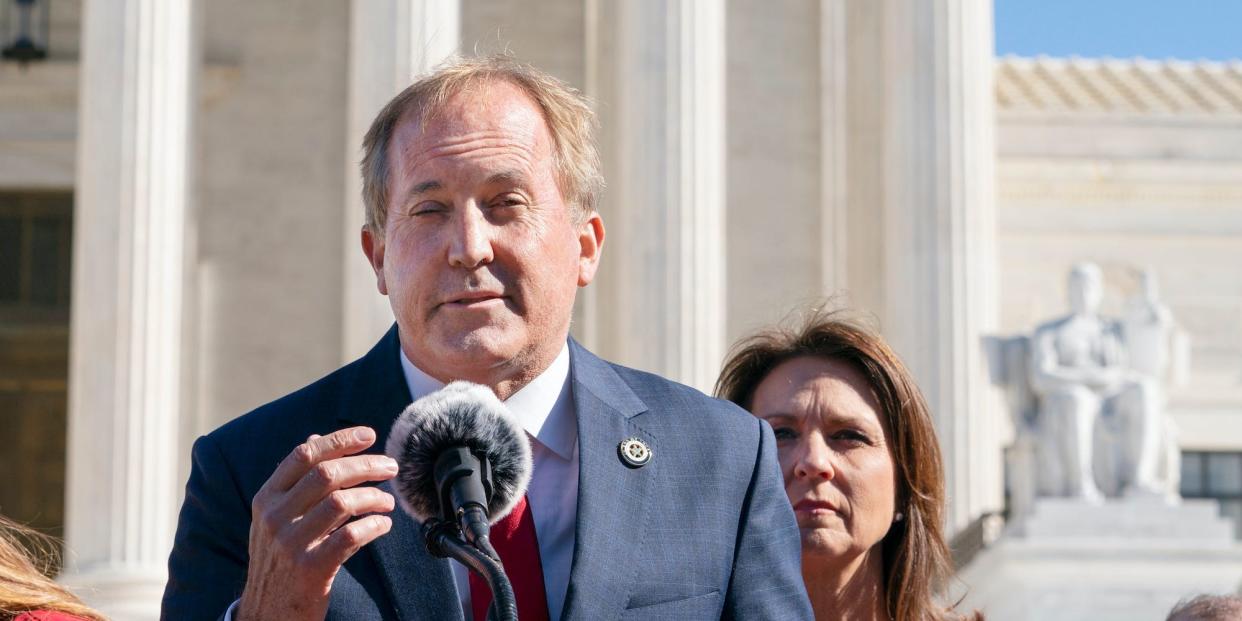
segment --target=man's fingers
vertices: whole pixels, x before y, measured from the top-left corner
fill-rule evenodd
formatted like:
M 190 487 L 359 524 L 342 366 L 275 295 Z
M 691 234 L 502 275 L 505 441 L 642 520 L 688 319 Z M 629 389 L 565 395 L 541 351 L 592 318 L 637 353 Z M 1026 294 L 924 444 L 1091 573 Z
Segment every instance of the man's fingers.
M 283 492 L 290 488 L 318 463 L 359 452 L 372 445 L 375 440 L 375 432 L 367 427 L 352 427 L 334 432 L 326 436 L 313 436 L 304 443 L 296 447 L 279 465 L 264 485 L 261 493 Z
M 299 532 L 293 538 L 302 545 L 309 545 L 324 538 L 352 518 L 370 513 L 389 513 L 395 508 L 395 500 L 393 496 L 375 487 L 359 487 L 334 491 L 307 512 L 303 518 L 291 526 Z
M 362 547 L 388 532 L 393 524 L 388 515 L 371 515 L 346 524 L 337 529 L 315 549 L 314 554 L 319 562 L 328 565 L 339 567 Z
M 290 520 L 305 513 L 334 491 L 353 487 L 365 482 L 387 480 L 396 475 L 398 469 L 395 460 L 383 455 L 373 455 L 368 454 L 342 457 L 316 464 L 286 493 L 277 511 L 279 516 Z

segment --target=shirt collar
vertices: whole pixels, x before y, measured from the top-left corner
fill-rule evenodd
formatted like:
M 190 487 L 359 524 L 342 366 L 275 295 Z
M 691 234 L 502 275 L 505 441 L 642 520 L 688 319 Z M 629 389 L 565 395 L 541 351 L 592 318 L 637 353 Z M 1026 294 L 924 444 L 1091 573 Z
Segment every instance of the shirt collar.
M 570 359 L 568 346 L 565 345 L 549 367 L 525 386 L 505 400 L 505 404 L 528 435 L 565 460 L 570 460 L 576 447 L 577 437 L 576 418 L 573 411 L 572 398 L 569 388 L 569 373 Z M 401 367 L 412 398 L 416 400 L 441 388 L 445 385 L 426 373 L 413 364 L 402 350 L 400 354 Z

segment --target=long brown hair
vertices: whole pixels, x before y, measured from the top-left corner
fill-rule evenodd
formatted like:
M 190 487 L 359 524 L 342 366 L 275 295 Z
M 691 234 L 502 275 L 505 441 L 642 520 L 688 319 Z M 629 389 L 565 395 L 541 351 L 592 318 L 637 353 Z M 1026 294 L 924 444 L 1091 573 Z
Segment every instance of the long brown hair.
M 881 543 L 887 612 L 894 621 L 922 621 L 961 618 L 950 607 L 937 604 L 935 593 L 944 587 L 953 569 L 942 526 L 945 498 L 942 460 L 932 417 L 922 395 L 904 364 L 876 332 L 843 311 L 829 312 L 814 310 L 797 328 L 772 328 L 744 339 L 733 347 L 716 386 L 716 394 L 749 410 L 757 387 L 773 369 L 792 358 L 811 357 L 847 362 L 861 372 L 871 386 L 880 405 L 882 421 L 891 434 L 890 443 L 897 480 L 897 508 L 907 517 L 895 523 Z
M 85 605 L 64 587 L 53 581 L 49 576 L 59 554 L 56 541 L 45 535 L 0 516 L 0 619 L 10 619 L 24 612 L 43 610 L 60 612 L 96 621 L 106 621 L 105 617 Z

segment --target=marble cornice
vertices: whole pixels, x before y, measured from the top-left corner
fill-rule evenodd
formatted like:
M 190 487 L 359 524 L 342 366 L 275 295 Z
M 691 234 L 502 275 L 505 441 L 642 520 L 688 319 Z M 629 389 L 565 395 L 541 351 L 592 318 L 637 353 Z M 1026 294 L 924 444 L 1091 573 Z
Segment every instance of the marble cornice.
M 1029 58 L 1006 56 L 996 61 L 995 88 L 998 116 L 1018 115 L 1071 117 L 1085 115 L 1096 117 L 1161 118 L 1242 118 L 1242 61 L 1219 62 L 1135 59 Z

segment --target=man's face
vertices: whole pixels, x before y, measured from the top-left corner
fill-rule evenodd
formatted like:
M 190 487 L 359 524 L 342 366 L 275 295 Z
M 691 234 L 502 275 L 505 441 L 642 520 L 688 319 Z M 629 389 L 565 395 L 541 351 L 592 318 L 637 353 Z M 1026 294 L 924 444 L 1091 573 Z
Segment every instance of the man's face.
M 379 290 L 388 296 L 398 323 L 403 350 L 416 365 L 441 380 L 465 379 L 493 386 L 510 380 L 527 381 L 552 362 L 566 338 L 577 288 L 592 281 L 604 238 L 599 214 L 577 219 L 556 184 L 551 137 L 536 104 L 514 85 L 498 81 L 479 85 L 452 97 L 439 115 L 422 124 L 409 117 L 399 122 L 389 146 L 390 173 L 387 224 L 382 238 L 363 231 L 363 246 L 377 274 Z

